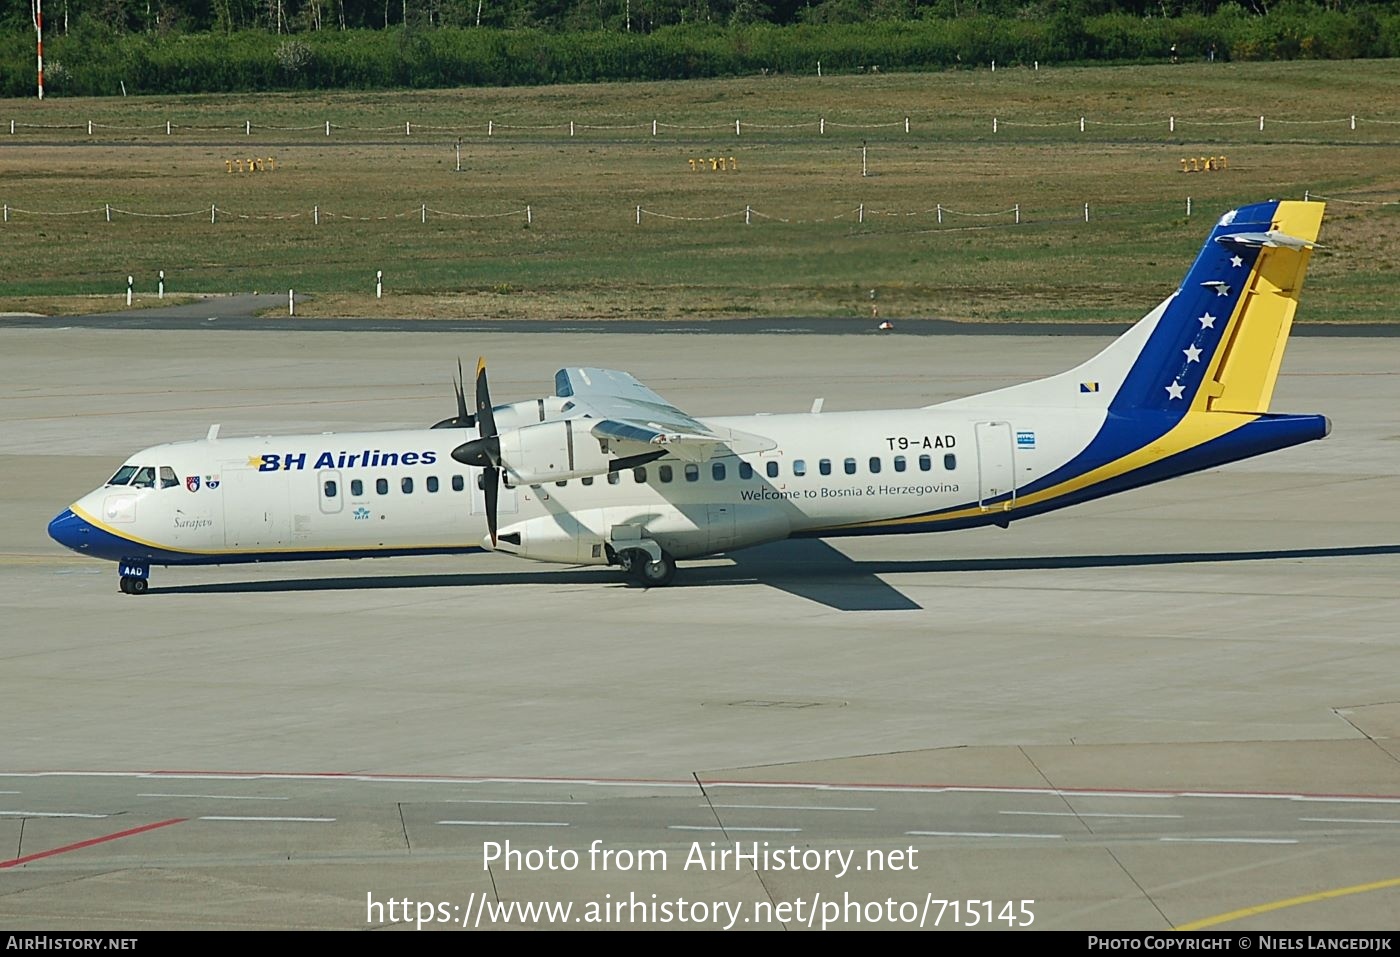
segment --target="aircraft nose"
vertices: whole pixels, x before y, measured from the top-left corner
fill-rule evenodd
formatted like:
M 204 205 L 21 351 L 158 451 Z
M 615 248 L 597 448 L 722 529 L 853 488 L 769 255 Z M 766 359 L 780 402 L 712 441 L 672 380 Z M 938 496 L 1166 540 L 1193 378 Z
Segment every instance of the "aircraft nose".
M 54 541 L 68 548 L 78 551 L 84 551 L 89 548 L 92 529 L 86 521 L 79 517 L 70 509 L 65 509 L 48 524 L 48 534 Z

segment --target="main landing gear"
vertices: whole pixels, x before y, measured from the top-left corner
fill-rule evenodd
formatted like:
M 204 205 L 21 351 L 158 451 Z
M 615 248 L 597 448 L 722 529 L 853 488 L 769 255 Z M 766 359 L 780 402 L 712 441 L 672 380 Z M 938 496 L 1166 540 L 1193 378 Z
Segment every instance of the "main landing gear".
M 644 587 L 661 587 L 671 584 L 675 577 L 677 568 L 674 558 L 667 552 L 659 549 L 659 556 L 653 559 L 644 549 L 625 549 L 617 554 L 617 563 L 630 579 Z
M 142 595 L 147 592 L 149 581 L 149 566 L 144 564 L 132 561 L 124 561 L 119 564 L 119 589 L 123 594 Z

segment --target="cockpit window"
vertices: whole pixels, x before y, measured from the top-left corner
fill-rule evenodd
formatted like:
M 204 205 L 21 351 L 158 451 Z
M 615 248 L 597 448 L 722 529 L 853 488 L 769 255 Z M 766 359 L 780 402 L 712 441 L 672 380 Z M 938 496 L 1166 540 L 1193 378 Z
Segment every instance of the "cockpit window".
M 161 466 L 159 472 L 160 476 L 161 488 L 169 488 L 177 486 L 179 482 L 173 469 L 168 466 Z
M 140 467 L 136 473 L 130 484 L 135 487 L 149 488 L 154 487 L 155 481 L 155 467 Z
M 127 465 L 123 465 L 112 477 L 107 484 L 110 485 L 127 485 L 137 470 L 137 466 Z

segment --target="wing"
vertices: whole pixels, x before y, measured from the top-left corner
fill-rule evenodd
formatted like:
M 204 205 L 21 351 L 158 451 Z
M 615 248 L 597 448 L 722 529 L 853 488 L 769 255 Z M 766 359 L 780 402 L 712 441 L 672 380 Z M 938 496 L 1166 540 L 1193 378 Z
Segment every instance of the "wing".
M 593 420 L 589 432 L 619 457 L 663 450 L 685 461 L 703 461 L 721 454 L 755 452 L 775 448 L 777 444 L 765 437 L 730 429 L 714 427 L 685 414 L 627 372 L 595 368 L 565 368 L 555 373 L 556 394 L 572 402 L 571 416 Z

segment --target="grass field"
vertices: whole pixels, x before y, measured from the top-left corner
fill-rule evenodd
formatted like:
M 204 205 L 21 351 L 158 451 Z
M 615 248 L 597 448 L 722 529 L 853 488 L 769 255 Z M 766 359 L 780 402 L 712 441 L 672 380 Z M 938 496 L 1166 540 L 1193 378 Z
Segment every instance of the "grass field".
M 1305 191 L 1332 198 L 1301 321 L 1393 321 L 1400 286 L 1400 61 L 1334 63 L 1194 64 L 807 78 L 782 77 L 525 89 L 0 102 L 0 201 L 11 209 L 0 227 L 0 311 L 80 312 L 120 305 L 129 273 L 148 304 L 161 268 L 172 294 L 286 290 L 315 294 L 302 314 L 485 317 L 697 318 L 748 315 L 845 316 L 870 313 L 872 289 L 882 317 L 1128 320 L 1174 289 L 1214 219 L 1233 205 L 1265 198 L 1302 198 Z M 1224 172 L 1181 173 L 1182 157 L 1228 156 Z M 272 172 L 228 173 L 228 163 L 252 156 L 276 161 Z M 373 298 L 375 270 L 384 270 L 385 297 Z

